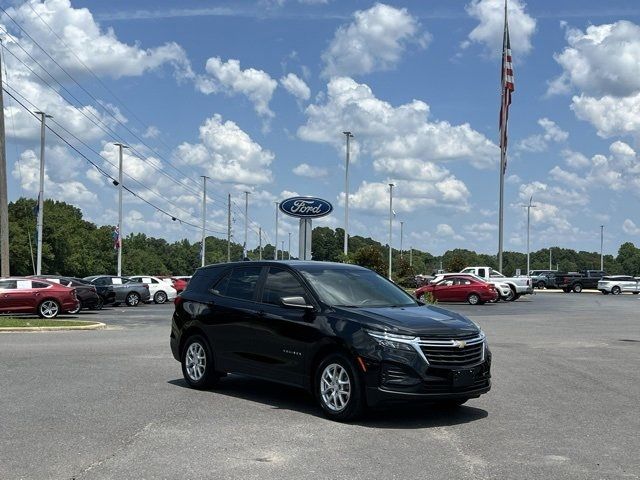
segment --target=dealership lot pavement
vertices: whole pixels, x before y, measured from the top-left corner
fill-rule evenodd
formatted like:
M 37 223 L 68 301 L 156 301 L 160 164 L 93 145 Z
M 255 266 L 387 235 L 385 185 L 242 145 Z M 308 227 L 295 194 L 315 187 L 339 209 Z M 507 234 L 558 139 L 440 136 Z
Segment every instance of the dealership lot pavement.
M 631 295 L 557 294 L 544 292 L 514 302 L 479 306 L 445 305 L 469 316 L 486 330 L 493 354 L 493 390 L 488 394 L 453 412 L 425 406 L 376 411 L 355 424 L 338 424 L 324 419 L 305 392 L 239 376 L 228 377 L 219 390 L 201 392 L 186 388 L 178 363 L 172 358 L 168 343 L 172 305 L 149 305 L 78 315 L 83 319 L 96 319 L 109 325 L 106 330 L 44 333 L 4 333 L 0 337 L 0 478 L 60 479 L 148 478 L 331 479 L 387 478 L 472 479 L 478 478 L 597 479 L 640 478 L 640 297 Z

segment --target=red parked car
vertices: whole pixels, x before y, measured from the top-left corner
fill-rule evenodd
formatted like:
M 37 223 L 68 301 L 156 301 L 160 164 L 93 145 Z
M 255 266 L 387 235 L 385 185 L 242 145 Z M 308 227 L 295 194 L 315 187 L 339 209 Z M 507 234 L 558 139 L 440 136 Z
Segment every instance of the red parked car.
M 416 298 L 420 299 L 429 291 L 437 301 L 456 302 L 467 302 L 472 305 L 482 304 L 488 301 L 495 301 L 498 297 L 498 292 L 492 284 L 483 281 L 477 277 L 462 275 L 448 276 L 440 280 L 436 283 L 426 285 L 417 289 L 415 293 Z
M 39 279 L 19 278 L 1 278 L 0 283 L 0 313 L 31 314 L 36 314 L 43 318 L 54 318 L 60 313 L 72 312 L 78 309 L 79 302 L 74 288 L 67 287 L 60 284 Z
M 189 277 L 186 278 L 182 277 L 160 277 L 162 278 L 171 280 L 173 288 L 179 293 L 183 291 L 186 287 L 188 283 L 188 278 L 191 278 Z

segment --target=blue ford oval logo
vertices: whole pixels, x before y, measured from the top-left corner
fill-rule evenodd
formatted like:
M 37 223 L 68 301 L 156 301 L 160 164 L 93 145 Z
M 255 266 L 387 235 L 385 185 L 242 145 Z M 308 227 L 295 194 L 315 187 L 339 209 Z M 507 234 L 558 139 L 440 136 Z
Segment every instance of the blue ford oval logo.
M 317 218 L 327 215 L 332 212 L 333 208 L 331 204 L 327 201 L 319 198 L 311 197 L 292 197 L 281 202 L 279 207 L 281 211 L 288 215 L 303 218 Z

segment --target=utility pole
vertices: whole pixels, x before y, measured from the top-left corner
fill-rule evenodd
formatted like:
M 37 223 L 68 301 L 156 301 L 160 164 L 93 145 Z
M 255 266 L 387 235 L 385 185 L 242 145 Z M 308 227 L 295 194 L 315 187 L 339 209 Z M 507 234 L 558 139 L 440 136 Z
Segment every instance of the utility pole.
M 227 262 L 231 262 L 231 194 L 228 194 L 228 210 L 227 233 Z
M 291 258 L 291 232 L 289 232 L 288 235 L 288 260 L 292 259 Z
M 52 116 L 38 110 L 35 114 L 40 115 L 41 122 L 40 149 L 40 174 L 37 217 L 37 246 L 36 269 L 36 275 L 41 275 L 42 258 L 43 238 L 44 188 L 45 166 L 45 138 L 46 118 L 52 118 Z
M 245 229 L 244 233 L 243 254 L 243 259 L 247 257 L 247 253 L 248 231 L 248 197 L 250 192 L 246 191 L 245 192 Z
M 118 228 L 117 261 L 117 276 L 122 276 L 122 262 L 123 230 L 122 226 L 123 222 L 122 204 L 123 184 L 123 149 L 130 148 L 122 143 L 115 143 L 115 145 L 119 147 L 119 162 L 118 185 Z
M 400 221 L 400 257 L 402 260 L 403 256 L 403 229 L 404 221 Z
M 2 59 L 0 55 L 0 277 L 6 277 L 10 276 L 9 243 L 8 197 L 7 186 L 6 161 L 5 134 L 4 115 L 3 89 L 2 84 Z
M 345 180 L 345 214 L 344 237 L 344 241 L 343 252 L 345 256 L 348 254 L 348 217 L 349 195 L 349 174 L 350 152 L 350 138 L 353 138 L 352 132 L 347 131 L 342 132 L 346 137 L 346 157 Z
M 259 260 L 262 260 L 262 230 L 260 226 L 259 229 Z
M 392 183 L 389 183 L 389 240 L 388 271 L 388 277 L 391 281 L 392 275 L 392 230 L 393 208 L 392 209 L 393 202 L 393 187 L 396 186 Z
M 527 208 L 527 276 L 530 276 L 530 209 L 538 206 L 532 204 L 532 195 L 528 204 L 524 206 Z
M 280 259 L 284 260 L 284 243 L 285 243 L 283 239 L 281 242 L 281 252 L 282 252 L 281 254 L 282 258 Z
M 600 262 L 600 270 L 603 271 L 604 271 L 603 251 L 603 233 L 604 225 L 601 225 L 600 227 L 601 231 L 601 235 Z
M 549 247 L 549 270 L 552 270 L 552 249 L 553 248 Z
M 203 175 L 202 174 L 203 184 L 203 188 L 202 211 L 202 228 L 201 261 L 201 266 L 205 266 L 206 238 L 206 184 L 208 177 Z
M 409 259 L 410 257 L 409 264 L 410 262 L 410 267 L 412 267 L 413 263 L 413 249 L 411 245 L 410 248 L 410 255 Z
M 275 249 L 274 254 L 274 260 L 278 260 L 278 218 L 279 202 L 274 202 L 274 203 L 276 207 L 275 214 L 275 241 L 274 245 Z

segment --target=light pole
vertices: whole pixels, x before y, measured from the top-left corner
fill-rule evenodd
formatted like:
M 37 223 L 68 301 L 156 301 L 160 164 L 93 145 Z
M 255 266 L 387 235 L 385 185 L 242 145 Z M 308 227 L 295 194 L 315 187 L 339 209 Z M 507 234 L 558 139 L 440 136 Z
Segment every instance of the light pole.
M 117 253 L 118 251 L 117 260 L 117 276 L 122 276 L 122 247 L 123 231 L 122 226 L 123 222 L 122 215 L 122 203 L 123 181 L 123 149 L 130 148 L 122 143 L 115 143 L 115 145 L 119 147 L 119 162 L 118 185 L 118 224 Z
M 247 257 L 247 252 L 248 230 L 248 197 L 250 192 L 246 191 L 245 192 L 245 229 L 244 234 L 243 255 L 243 259 Z
M 349 174 L 350 152 L 350 138 L 353 138 L 352 132 L 347 131 L 342 132 L 346 137 L 346 157 L 345 180 L 345 214 L 344 237 L 344 241 L 343 252 L 345 256 L 348 254 L 348 216 L 349 194 Z
M 389 239 L 388 270 L 388 277 L 391 281 L 392 275 L 392 229 L 393 209 L 392 204 L 393 206 L 393 187 L 396 186 L 392 183 L 389 183 Z
M 600 270 L 602 271 L 604 270 L 603 253 L 603 233 L 604 225 L 602 225 L 600 226 L 601 232 L 601 236 L 600 255 Z
M 45 130 L 46 118 L 52 118 L 52 116 L 40 111 L 36 112 L 41 118 L 41 133 L 40 166 L 40 176 L 38 202 L 37 229 L 37 250 L 36 273 L 37 275 L 41 275 L 43 237 L 44 184 L 45 168 Z
M 291 258 L 291 232 L 289 232 L 288 235 L 288 258 L 286 259 L 290 260 Z
M 402 260 L 403 256 L 403 229 L 404 221 L 400 221 L 400 257 Z
M 530 209 L 538 206 L 532 204 L 532 195 L 528 204 L 524 206 L 527 208 L 527 276 L 530 276 Z
M 549 270 L 552 270 L 552 247 L 549 247 Z
M 263 228 L 259 227 L 259 260 L 262 260 L 262 229 Z
M 278 218 L 279 202 L 275 201 L 277 202 L 274 202 L 276 208 L 275 211 L 275 240 L 274 245 L 275 249 L 274 254 L 274 260 L 278 260 L 278 254 L 277 250 L 278 244 Z
M 203 183 L 203 188 L 202 211 L 202 237 L 201 242 L 202 240 L 201 249 L 201 266 L 205 266 L 205 255 L 206 247 L 205 249 L 206 233 L 206 182 L 209 177 L 202 175 Z

